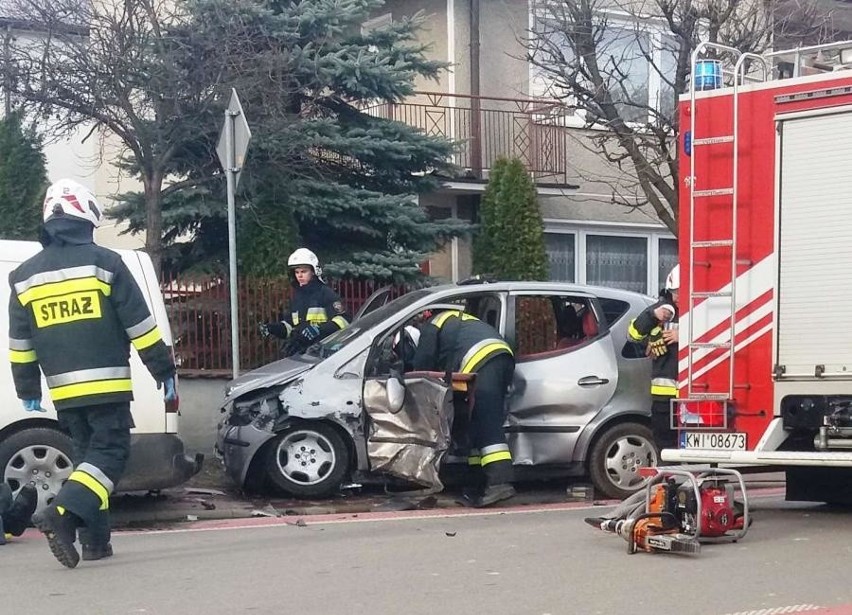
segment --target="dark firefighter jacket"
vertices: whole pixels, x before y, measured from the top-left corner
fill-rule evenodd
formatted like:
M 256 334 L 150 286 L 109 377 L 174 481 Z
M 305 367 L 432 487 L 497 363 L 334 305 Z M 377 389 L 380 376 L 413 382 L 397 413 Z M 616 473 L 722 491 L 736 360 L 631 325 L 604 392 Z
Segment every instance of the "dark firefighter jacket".
M 313 277 L 309 283 L 304 286 L 296 288 L 290 307 L 290 316 L 283 315 L 281 321 L 288 336 L 297 327 L 303 323 L 316 325 L 320 331 L 319 340 L 338 330 L 348 327 L 349 319 L 339 295 L 317 277 Z
M 60 409 L 133 400 L 128 347 L 133 344 L 146 366 L 159 383 L 176 373 L 174 362 L 131 272 L 116 253 L 91 243 L 92 227 L 83 221 L 78 228 L 65 219 L 65 239 L 54 238 L 42 251 L 23 263 L 10 274 L 9 338 L 11 367 L 18 397 L 22 399 L 41 399 L 40 369 L 44 374 L 55 408 Z
M 653 398 L 669 398 L 677 396 L 678 355 L 678 345 L 673 345 L 660 346 L 665 350 L 662 355 L 653 357 L 651 388 Z M 663 327 L 654 314 L 654 310 L 663 305 L 673 305 L 672 300 L 662 297 L 658 302 L 646 308 L 631 322 L 628 328 L 628 333 L 632 341 L 652 343 L 662 339 Z M 672 321 L 676 323 L 679 319 L 676 313 Z
M 465 373 L 473 373 L 479 370 L 488 360 L 500 354 L 513 354 L 511 349 L 494 328 L 471 315 L 456 311 L 444 311 L 434 317 L 421 328 L 421 334 L 413 362 L 413 370 L 418 371 L 449 371 Z

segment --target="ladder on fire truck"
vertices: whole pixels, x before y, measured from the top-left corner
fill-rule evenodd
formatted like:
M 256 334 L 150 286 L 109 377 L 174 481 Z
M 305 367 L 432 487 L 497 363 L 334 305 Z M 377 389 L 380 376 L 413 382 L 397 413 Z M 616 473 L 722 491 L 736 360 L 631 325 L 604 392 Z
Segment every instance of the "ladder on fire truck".
M 737 256 L 737 227 L 739 155 L 737 141 L 739 130 L 739 88 L 746 80 L 746 62 L 753 61 L 762 67 L 762 80 L 766 80 L 768 73 L 766 60 L 761 56 L 714 43 L 704 42 L 697 46 L 692 55 L 690 87 L 690 133 L 691 142 L 689 183 L 690 187 L 689 210 L 689 261 L 687 349 L 687 397 L 696 400 L 716 400 L 726 404 L 733 399 L 735 366 L 735 345 L 737 302 L 736 278 L 739 262 Z M 722 71 L 719 76 L 723 80 L 726 75 L 732 80 L 732 131 L 728 134 L 696 135 L 696 118 L 697 66 L 711 55 L 714 60 L 725 56 L 733 65 L 733 71 Z M 707 198 L 726 196 L 730 202 L 731 232 L 729 236 L 696 237 L 695 212 Z M 710 266 L 705 256 L 707 249 L 727 247 L 730 257 L 731 282 L 729 287 L 716 290 L 695 290 L 697 268 Z M 710 155 L 710 150 L 720 146 L 732 148 L 731 186 L 708 186 L 706 177 L 696 177 L 696 159 L 704 155 Z M 730 338 L 726 341 L 697 341 L 695 337 L 695 309 L 701 302 L 713 302 L 722 317 L 719 322 L 729 321 Z M 697 390 L 694 380 L 695 362 L 717 350 L 723 350 L 722 363 L 727 362 L 727 387 L 716 390 L 707 389 Z M 724 426 L 727 427 L 727 412 L 724 412 Z M 727 300 L 721 305 L 719 299 Z

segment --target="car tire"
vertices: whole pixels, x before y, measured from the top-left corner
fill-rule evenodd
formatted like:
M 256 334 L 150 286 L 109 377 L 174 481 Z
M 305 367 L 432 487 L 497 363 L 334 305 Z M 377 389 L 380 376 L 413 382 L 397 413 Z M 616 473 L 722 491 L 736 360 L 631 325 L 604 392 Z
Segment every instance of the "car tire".
M 44 427 L 21 429 L 0 442 L 0 477 L 10 485 L 15 493 L 26 484 L 32 484 L 37 488 L 39 498 L 37 512 L 39 512 L 51 502 L 73 470 L 72 453 L 73 448 L 71 438 L 60 430 Z
M 658 454 L 651 431 L 648 427 L 637 423 L 621 423 L 608 428 L 594 443 L 589 458 L 589 475 L 596 490 L 608 498 L 623 499 L 641 489 L 647 480 L 639 475 L 639 467 L 657 466 Z
M 333 494 L 338 490 L 349 468 L 350 458 L 349 450 L 339 432 L 329 425 L 317 422 L 308 422 L 292 427 L 278 434 L 267 451 L 266 460 L 266 470 L 269 477 L 276 486 L 297 497 L 325 497 Z

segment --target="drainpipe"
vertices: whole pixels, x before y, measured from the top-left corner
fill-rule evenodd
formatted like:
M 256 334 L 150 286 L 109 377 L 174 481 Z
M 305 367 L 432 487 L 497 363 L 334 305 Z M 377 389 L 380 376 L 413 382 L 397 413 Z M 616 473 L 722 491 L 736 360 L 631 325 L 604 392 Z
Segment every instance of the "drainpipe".
M 481 113 L 480 86 L 480 0 L 470 0 L 469 10 L 470 24 L 470 50 L 469 55 L 470 77 L 471 113 L 471 166 L 475 177 L 481 179 L 483 167 L 482 156 Z

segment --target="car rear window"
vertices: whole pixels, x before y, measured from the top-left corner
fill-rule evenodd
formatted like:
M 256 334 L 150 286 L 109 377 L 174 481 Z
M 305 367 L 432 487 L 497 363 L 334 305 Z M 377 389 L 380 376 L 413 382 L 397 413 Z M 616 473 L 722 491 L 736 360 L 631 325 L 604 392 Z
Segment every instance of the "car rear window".
M 603 310 L 605 319 L 607 323 L 610 327 L 617 321 L 626 314 L 630 306 L 629 302 L 608 298 L 599 298 L 599 302 Z

